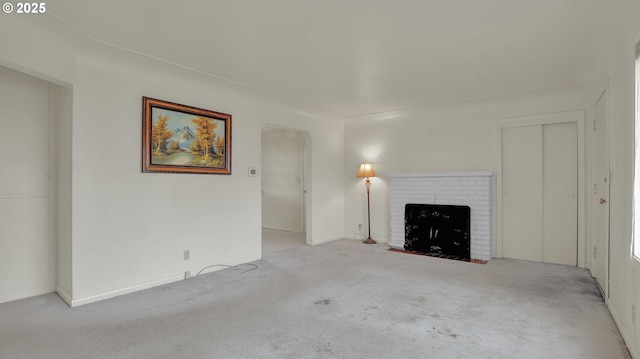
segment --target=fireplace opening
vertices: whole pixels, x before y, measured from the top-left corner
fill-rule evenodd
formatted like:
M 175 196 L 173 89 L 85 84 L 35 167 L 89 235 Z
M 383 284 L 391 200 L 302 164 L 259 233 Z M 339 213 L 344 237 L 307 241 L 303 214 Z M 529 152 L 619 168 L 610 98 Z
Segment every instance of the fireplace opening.
M 470 261 L 470 206 L 423 204 L 405 204 L 405 251 L 439 257 L 466 261 Z

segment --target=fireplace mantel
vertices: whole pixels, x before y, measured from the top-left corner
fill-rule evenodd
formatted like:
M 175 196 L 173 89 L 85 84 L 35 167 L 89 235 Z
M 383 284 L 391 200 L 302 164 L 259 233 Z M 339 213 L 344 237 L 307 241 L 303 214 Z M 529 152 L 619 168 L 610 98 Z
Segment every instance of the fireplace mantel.
M 408 178 L 431 177 L 493 177 L 493 172 L 489 171 L 476 171 L 474 172 L 444 172 L 422 173 L 406 173 L 392 174 L 388 177 L 393 178 Z
M 405 205 L 409 203 L 437 204 L 448 205 L 462 205 L 471 207 L 471 260 L 486 262 L 492 258 L 493 196 L 493 173 L 489 171 L 467 171 L 463 172 L 406 173 L 390 174 L 391 190 L 390 210 L 391 214 L 391 247 L 403 250 L 405 241 L 404 215 Z

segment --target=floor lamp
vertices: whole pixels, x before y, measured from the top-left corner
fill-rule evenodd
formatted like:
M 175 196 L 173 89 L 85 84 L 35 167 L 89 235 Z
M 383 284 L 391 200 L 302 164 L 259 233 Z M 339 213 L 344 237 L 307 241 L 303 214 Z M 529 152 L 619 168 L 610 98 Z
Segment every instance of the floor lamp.
M 356 178 L 366 178 L 365 184 L 367 193 L 367 202 L 368 224 L 368 237 L 362 241 L 363 243 L 370 244 L 376 243 L 376 241 L 371 238 L 370 210 L 370 189 L 371 183 L 369 177 L 377 177 L 371 163 L 361 163 Z

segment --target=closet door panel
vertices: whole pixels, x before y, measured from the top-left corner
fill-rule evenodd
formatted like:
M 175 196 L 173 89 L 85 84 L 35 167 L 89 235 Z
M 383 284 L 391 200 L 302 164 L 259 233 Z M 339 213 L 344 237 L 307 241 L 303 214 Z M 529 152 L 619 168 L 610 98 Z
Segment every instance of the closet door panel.
M 0 157 L 0 228 L 0 303 L 50 292 L 54 287 L 51 271 L 54 265 L 51 261 L 51 252 L 55 250 L 55 242 L 50 238 L 49 187 L 49 84 L 42 80 L 0 66 Z
M 543 186 L 542 169 L 543 163 L 542 152 L 542 125 L 509 127 L 502 129 L 502 142 L 503 146 L 502 157 L 502 171 L 503 179 L 502 188 L 503 218 L 502 222 L 503 252 L 503 257 L 538 261 L 542 261 L 542 238 Z
M 543 261 L 545 262 L 577 266 L 577 261 L 577 145 L 577 125 L 574 121 L 570 123 L 548 124 L 543 126 L 543 244 Z

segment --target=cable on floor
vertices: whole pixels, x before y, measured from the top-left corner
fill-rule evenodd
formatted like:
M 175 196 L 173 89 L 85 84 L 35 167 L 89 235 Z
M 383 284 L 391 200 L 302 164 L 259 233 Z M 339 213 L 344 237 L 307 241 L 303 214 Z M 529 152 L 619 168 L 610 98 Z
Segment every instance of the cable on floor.
M 196 277 L 202 274 L 203 271 L 209 268 L 217 267 L 221 267 L 234 268 L 244 265 L 248 265 L 253 266 L 253 268 L 247 269 L 240 273 L 241 274 L 257 269 L 259 267 L 255 264 L 251 263 L 242 263 L 244 264 L 234 265 L 216 264 L 204 267 L 196 274 Z

